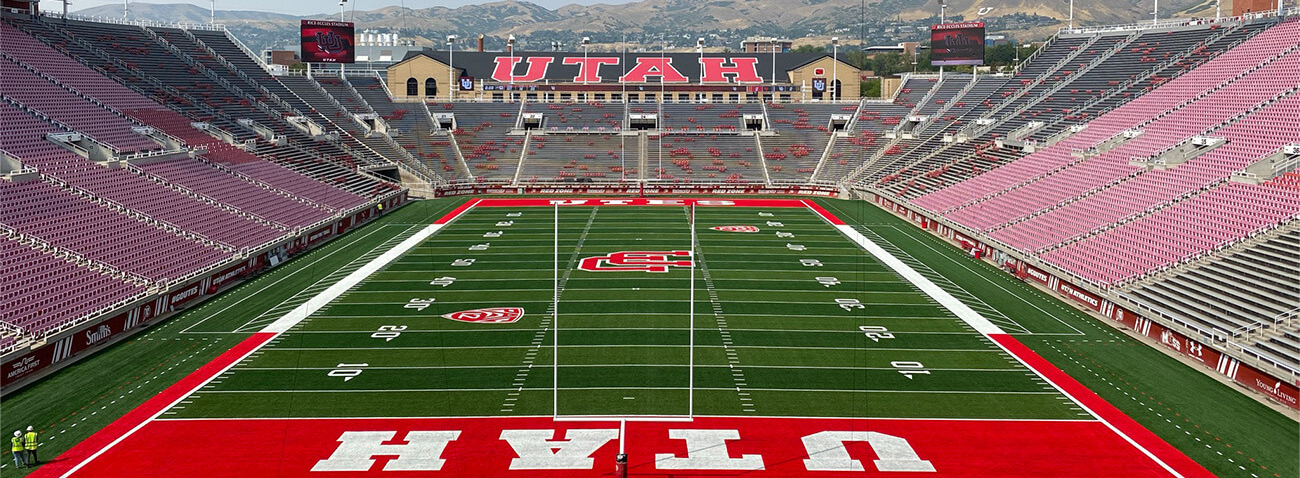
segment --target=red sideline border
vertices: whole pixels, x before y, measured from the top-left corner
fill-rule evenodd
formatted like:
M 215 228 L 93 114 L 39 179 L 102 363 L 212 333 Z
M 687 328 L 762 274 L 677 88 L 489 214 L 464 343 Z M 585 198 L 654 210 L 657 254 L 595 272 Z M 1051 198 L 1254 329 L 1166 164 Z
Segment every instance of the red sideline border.
M 1215 475 L 1143 426 L 1010 335 L 1003 333 L 985 335 L 1001 347 L 1090 413 L 1119 436 L 1175 476 L 1186 478 L 1214 478 Z M 806 206 L 827 221 L 836 226 L 848 225 L 815 203 L 803 199 Z
M 278 335 L 274 333 L 257 332 L 209 362 L 103 428 L 46 464 L 27 475 L 32 478 L 52 478 L 70 475 L 132 434 L 229 369 Z M 479 204 L 483 199 L 467 200 L 458 207 L 432 223 L 434 225 L 445 225 Z
M 1215 475 L 1111 404 L 1058 368 L 1010 335 L 1004 334 L 993 334 L 989 337 L 1028 366 L 1036 373 L 1063 391 L 1073 400 L 1082 405 L 1091 413 L 1120 436 L 1151 457 L 1160 461 L 1169 469 L 1186 478 L 1213 478 Z
M 35 470 L 27 476 L 34 478 L 67 477 L 129 436 L 263 346 L 279 334 L 260 332 L 249 337 L 62 454 L 58 458 Z M 1188 478 L 1214 478 L 1213 474 L 1014 338 L 1005 334 L 990 334 L 991 339 L 1069 396 L 1122 438 L 1177 476 Z M 571 206 L 594 205 L 673 205 L 721 203 L 743 207 L 806 207 L 833 225 L 842 226 L 847 224 L 817 204 L 806 200 L 684 199 L 634 199 L 630 200 L 583 200 L 579 203 L 560 203 Z M 551 200 L 519 199 L 473 199 L 435 221 L 435 225 L 447 224 L 475 206 L 547 206 L 555 204 Z
M 51 478 L 70 475 L 132 434 L 173 406 L 196 391 L 271 340 L 276 334 L 259 332 L 252 335 L 134 409 L 68 450 L 55 459 L 38 468 L 27 476 L 31 478 Z

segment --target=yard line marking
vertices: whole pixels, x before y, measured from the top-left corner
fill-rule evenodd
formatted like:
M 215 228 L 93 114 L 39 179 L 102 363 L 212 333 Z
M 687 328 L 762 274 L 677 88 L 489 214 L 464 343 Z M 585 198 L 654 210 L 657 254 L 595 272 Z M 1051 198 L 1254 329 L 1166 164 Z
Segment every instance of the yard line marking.
M 555 318 L 556 308 L 559 298 L 563 293 L 568 280 L 578 260 L 582 246 L 585 242 L 592 225 L 598 213 L 599 206 L 592 208 L 582 233 L 579 238 L 562 277 L 556 281 L 554 295 L 547 307 L 547 314 L 540 323 L 542 330 L 538 331 L 525 355 L 525 363 L 529 364 L 528 370 L 523 373 L 523 378 L 517 378 L 518 383 L 514 385 L 521 387 L 526 381 L 532 366 L 532 358 L 539 352 L 547 331 L 557 335 L 559 330 L 552 330 L 552 322 Z M 514 403 L 507 403 L 512 407 Z
M 383 226 L 350 241 L 294 271 L 287 274 L 268 285 L 262 286 L 258 291 L 254 292 L 192 324 L 181 331 L 180 333 L 187 333 L 191 329 L 210 319 L 223 313 L 227 310 L 265 291 L 274 290 L 274 286 L 285 280 L 298 274 L 299 272 L 311 270 L 311 266 L 349 248 L 345 245 L 353 244 L 369 237 L 374 234 L 394 225 L 395 224 L 384 224 Z M 258 281 L 255 279 L 253 281 L 240 285 L 230 291 L 238 289 Z
M 1049 362 L 1040 357 L 1009 334 L 932 282 L 854 229 L 815 204 L 804 199 L 803 203 L 884 264 L 921 289 L 981 333 L 995 345 L 1016 359 L 1046 382 L 1052 385 L 1069 400 L 1095 417 L 1115 433 L 1168 472 L 1178 478 L 1187 476 L 1166 462 L 1166 458 L 1180 462 L 1180 469 L 1186 470 L 1190 476 L 1212 476 L 1209 472 L 1107 402 L 1096 395 Z M 1160 447 L 1163 456 L 1158 456 L 1131 436 L 1131 432 L 1148 444 Z M 1088 398 L 1108 416 L 1103 417 L 1075 396 Z M 1046 372 L 1055 375 L 1074 390 L 1072 394 L 1056 382 L 1047 377 Z M 1122 430 L 1110 421 L 1119 421 L 1127 430 Z M 1031 365 L 1031 361 L 1036 362 L 1038 366 Z
M 1054 314 L 1033 303 L 1026 300 L 1018 295 L 1011 292 L 1001 285 L 985 278 L 984 281 L 1000 289 L 1019 300 L 1077 332 L 1073 335 L 1087 335 L 1077 328 L 1061 319 Z M 912 238 L 919 244 L 937 253 L 941 256 L 963 268 L 970 272 L 974 275 L 983 279 L 983 277 L 966 265 L 951 259 L 936 249 L 931 245 L 919 239 L 909 231 L 904 229 L 895 227 L 896 230 Z M 1037 290 L 1031 288 L 1030 290 L 1041 297 Z M 1059 305 L 1059 301 L 1055 301 Z
M 883 393 L 916 394 L 1002 395 L 1032 395 L 1037 396 L 1060 395 L 1060 392 L 1022 391 L 935 390 L 864 390 L 789 388 L 746 388 L 751 391 L 772 392 L 848 393 L 859 394 Z M 299 393 L 385 393 L 454 392 L 494 392 L 515 390 L 518 388 L 412 388 L 408 389 L 335 389 L 331 390 L 317 389 L 282 390 L 223 390 L 205 391 L 205 393 L 242 394 L 269 393 L 274 394 Z M 573 387 L 563 389 L 569 391 L 645 390 L 656 390 L 679 391 L 685 387 L 629 387 Z M 696 387 L 697 390 L 716 391 L 734 391 L 733 387 Z M 526 388 L 530 391 L 546 392 L 552 389 L 547 388 Z
M 274 351 L 322 351 L 345 350 L 391 350 L 395 351 L 424 350 L 464 350 L 487 349 L 530 348 L 528 345 L 491 345 L 487 346 L 419 346 L 397 347 L 276 347 Z M 743 349 L 752 348 L 756 349 L 827 350 L 839 350 L 862 351 L 861 347 L 784 346 L 757 345 L 753 346 L 737 345 L 702 345 L 697 344 L 696 348 L 736 348 Z M 966 349 L 958 348 L 946 349 L 924 348 L 902 348 L 872 347 L 872 351 L 913 351 L 936 352 L 991 353 L 1005 356 L 1005 352 L 999 349 Z M 561 348 L 687 348 L 686 344 L 598 344 L 596 345 L 560 345 Z
M 854 226 L 855 229 L 903 262 L 910 266 L 923 276 L 939 284 L 941 288 L 949 291 L 971 307 L 987 314 L 990 318 L 989 320 L 1017 332 L 1027 334 L 1031 333 L 1028 329 L 997 309 L 987 304 L 981 299 L 955 283 L 926 264 L 871 230 L 860 226 Z
M 786 329 L 769 329 L 748 328 L 744 329 L 729 329 L 738 332 L 765 333 L 780 333 L 784 334 L 797 333 L 857 335 L 862 333 L 855 330 Z M 461 329 L 457 330 L 416 330 L 406 329 L 403 334 L 436 334 L 447 333 L 451 334 L 468 333 L 512 333 L 532 331 L 534 329 L 492 329 L 470 330 Z M 568 331 L 687 331 L 691 329 L 684 327 L 644 327 L 640 328 L 618 327 L 579 327 L 564 329 Z M 896 335 L 949 335 L 978 336 L 974 331 L 890 331 Z M 358 334 L 360 330 L 294 330 L 288 334 Z M 727 330 L 723 330 L 719 333 L 724 336 L 732 335 Z M 721 325 L 726 325 L 724 320 Z
M 754 412 L 755 408 L 751 397 L 747 394 L 740 394 L 746 381 L 743 370 L 735 368 L 735 364 L 740 363 L 736 350 L 730 346 L 733 344 L 715 285 L 712 279 L 710 269 L 706 260 L 703 247 L 697 237 L 692 237 L 697 243 L 692 245 L 696 255 L 696 263 L 700 269 L 715 319 L 728 360 L 739 401 L 744 412 Z M 694 219 L 691 227 L 695 227 Z
M 396 241 L 412 237 L 408 235 L 419 225 L 410 227 L 369 251 L 323 277 L 304 289 L 293 295 L 236 329 L 235 332 L 244 332 L 261 327 L 275 320 L 286 311 L 297 307 L 325 289 L 342 275 L 352 273 L 379 255 Z
M 282 334 L 318 310 L 325 306 L 372 274 L 398 258 L 473 208 L 480 200 L 476 200 L 465 205 L 442 220 L 427 226 L 350 274 L 265 327 L 261 332 Z

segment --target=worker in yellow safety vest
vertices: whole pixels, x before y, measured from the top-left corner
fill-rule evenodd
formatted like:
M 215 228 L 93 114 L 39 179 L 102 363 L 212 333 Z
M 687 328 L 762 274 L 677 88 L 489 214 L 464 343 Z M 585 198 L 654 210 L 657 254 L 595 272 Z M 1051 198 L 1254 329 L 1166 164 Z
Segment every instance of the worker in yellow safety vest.
M 26 455 L 24 445 L 24 439 L 21 431 L 15 430 L 13 438 L 11 440 L 11 451 L 14 457 L 15 466 L 19 468 L 26 466 Z
M 27 432 L 24 438 L 24 445 L 27 455 L 26 459 L 28 463 L 28 466 L 36 466 L 38 462 L 37 456 L 38 438 L 37 434 L 32 426 L 28 426 L 26 430 Z

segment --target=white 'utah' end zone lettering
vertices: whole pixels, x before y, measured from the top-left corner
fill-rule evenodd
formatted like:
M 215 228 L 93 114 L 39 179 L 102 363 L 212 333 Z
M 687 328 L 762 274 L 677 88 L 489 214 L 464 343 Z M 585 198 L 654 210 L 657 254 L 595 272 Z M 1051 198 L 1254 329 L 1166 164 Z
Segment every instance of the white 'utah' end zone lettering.
M 433 431 L 409 431 L 401 440 L 407 444 L 390 444 L 398 435 L 398 431 L 345 431 L 337 440 L 339 444 L 328 458 L 317 461 L 311 471 L 369 471 L 377 457 L 391 457 L 383 467 L 382 471 L 439 471 L 448 461 L 442 457 L 444 450 L 462 435 L 460 430 Z M 878 458 L 871 461 L 877 471 L 910 472 L 936 472 L 931 462 L 921 459 L 905 438 L 875 432 L 848 431 L 823 431 L 804 436 L 800 439 L 808 458 L 802 461 L 807 471 L 866 471 L 863 460 L 853 459 L 844 442 L 865 442 Z M 509 464 L 509 470 L 556 470 L 560 469 L 591 470 L 595 464 L 594 454 L 611 441 L 618 439 L 618 429 L 568 429 L 563 440 L 555 439 L 556 429 L 504 429 L 498 439 L 507 443 L 517 456 Z M 668 429 L 669 439 L 684 441 L 687 449 L 685 457 L 667 453 L 655 453 L 655 468 L 662 470 L 765 470 L 764 459 L 760 454 L 745 454 L 734 458 L 726 443 L 741 439 L 740 431 L 733 429 Z

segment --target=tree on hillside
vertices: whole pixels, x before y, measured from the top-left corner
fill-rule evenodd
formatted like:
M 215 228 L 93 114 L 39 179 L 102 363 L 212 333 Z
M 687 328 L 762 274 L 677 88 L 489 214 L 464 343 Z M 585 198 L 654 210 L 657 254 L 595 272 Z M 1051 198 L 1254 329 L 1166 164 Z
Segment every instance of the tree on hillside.
M 792 50 L 793 53 L 823 53 L 827 50 L 825 48 L 813 45 L 802 45 L 797 47 Z

